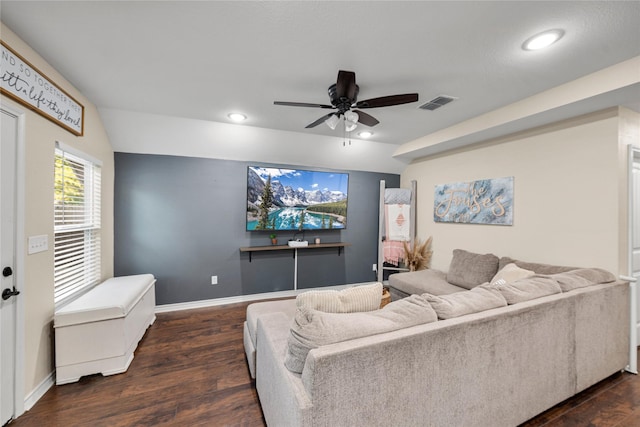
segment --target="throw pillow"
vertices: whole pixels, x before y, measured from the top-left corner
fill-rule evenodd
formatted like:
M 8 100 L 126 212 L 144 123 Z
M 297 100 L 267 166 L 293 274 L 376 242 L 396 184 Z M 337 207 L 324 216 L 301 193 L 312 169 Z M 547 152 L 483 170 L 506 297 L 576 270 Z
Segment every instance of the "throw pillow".
M 453 257 L 447 275 L 447 281 L 454 285 L 469 289 L 491 280 L 497 274 L 499 258 L 492 254 L 478 254 L 459 249 L 453 250 Z
M 498 280 L 503 280 L 508 283 L 534 276 L 535 274 L 533 271 L 524 269 L 519 267 L 513 263 L 507 265 L 499 271 L 491 280 L 491 284 L 495 284 Z
M 510 305 L 554 294 L 561 293 L 561 289 L 558 282 L 549 277 L 536 276 L 510 282 L 500 279 L 492 283 L 490 286 L 500 292 L 507 302 Z
M 382 293 L 382 283 L 378 282 L 373 284 L 356 286 L 338 291 L 334 290 L 315 290 L 302 293 L 296 297 L 296 304 L 297 308 L 305 308 L 332 313 L 346 313 L 368 311 L 376 310 L 380 308 Z
M 506 306 L 507 302 L 503 296 L 496 290 L 484 285 L 476 287 L 469 291 L 457 292 L 452 294 L 437 296 L 425 293 L 421 296 L 425 297 L 437 314 L 439 319 L 448 319 L 500 307 Z
M 328 313 L 306 308 L 298 310 L 290 330 L 284 364 L 291 372 L 302 373 L 307 356 L 310 350 L 326 345 L 398 330 L 417 325 L 433 322 L 437 320 L 437 316 L 425 298 L 418 295 L 413 295 L 406 298 L 389 303 L 382 309 L 370 312 L 350 313 Z

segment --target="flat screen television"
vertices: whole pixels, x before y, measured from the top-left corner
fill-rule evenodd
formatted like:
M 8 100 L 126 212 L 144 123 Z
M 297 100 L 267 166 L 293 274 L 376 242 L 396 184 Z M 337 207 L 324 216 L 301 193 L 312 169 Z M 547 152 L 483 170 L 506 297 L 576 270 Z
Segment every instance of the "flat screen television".
M 347 222 L 348 181 L 349 177 L 348 173 L 344 173 L 265 167 L 249 166 L 247 172 L 247 200 L 246 231 L 282 231 L 289 230 L 294 231 L 332 229 L 345 229 Z

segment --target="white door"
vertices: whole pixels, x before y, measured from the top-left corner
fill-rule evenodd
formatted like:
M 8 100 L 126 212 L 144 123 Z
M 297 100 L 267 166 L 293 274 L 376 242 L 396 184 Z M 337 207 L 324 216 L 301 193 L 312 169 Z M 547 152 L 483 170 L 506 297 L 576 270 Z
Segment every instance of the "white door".
M 0 289 L 2 296 L 0 301 L 0 425 L 3 425 L 14 416 L 15 370 L 16 326 L 15 264 L 15 174 L 18 119 L 2 109 L 1 113 L 0 166 Z

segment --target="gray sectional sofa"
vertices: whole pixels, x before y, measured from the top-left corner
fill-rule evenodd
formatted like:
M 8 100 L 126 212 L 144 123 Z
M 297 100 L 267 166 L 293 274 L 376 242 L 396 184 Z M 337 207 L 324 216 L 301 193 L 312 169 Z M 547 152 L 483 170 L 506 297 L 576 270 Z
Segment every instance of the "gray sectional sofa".
M 629 311 L 629 286 L 604 270 L 571 268 L 529 263 L 460 251 L 455 253 L 448 273 L 428 271 L 391 275 L 389 285 L 397 298 L 380 310 L 351 313 L 326 313 L 312 308 L 296 306 L 296 299 L 250 304 L 245 329 L 245 347 L 266 422 L 270 426 L 515 426 L 624 368 L 628 363 Z M 475 283 L 487 277 L 492 280 Z

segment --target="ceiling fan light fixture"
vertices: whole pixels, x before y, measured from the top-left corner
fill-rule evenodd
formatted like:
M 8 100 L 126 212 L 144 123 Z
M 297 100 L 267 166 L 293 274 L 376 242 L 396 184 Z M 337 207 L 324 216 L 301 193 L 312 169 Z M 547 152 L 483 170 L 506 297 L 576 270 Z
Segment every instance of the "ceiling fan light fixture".
M 350 132 L 356 129 L 359 117 L 360 116 L 356 113 L 352 111 L 347 111 L 344 113 L 345 125 L 345 130 L 346 132 Z
M 243 114 L 239 113 L 229 113 L 228 116 L 229 119 L 235 122 L 241 122 L 247 119 L 247 116 Z
M 332 115 L 332 116 L 325 120 L 325 124 L 333 130 L 335 130 L 336 127 L 340 120 L 338 116 L 336 115 Z
M 357 125 L 357 123 L 355 123 L 348 121 L 345 120 L 345 130 L 346 132 L 350 132 L 356 129 Z
M 523 49 L 528 51 L 535 50 L 539 50 L 547 47 L 558 41 L 564 34 L 564 30 L 560 29 L 553 29 L 535 35 L 531 37 L 524 42 L 522 46 Z
M 359 118 L 358 114 L 352 111 L 346 111 L 344 115 L 345 119 L 345 121 L 353 123 L 357 123 Z

